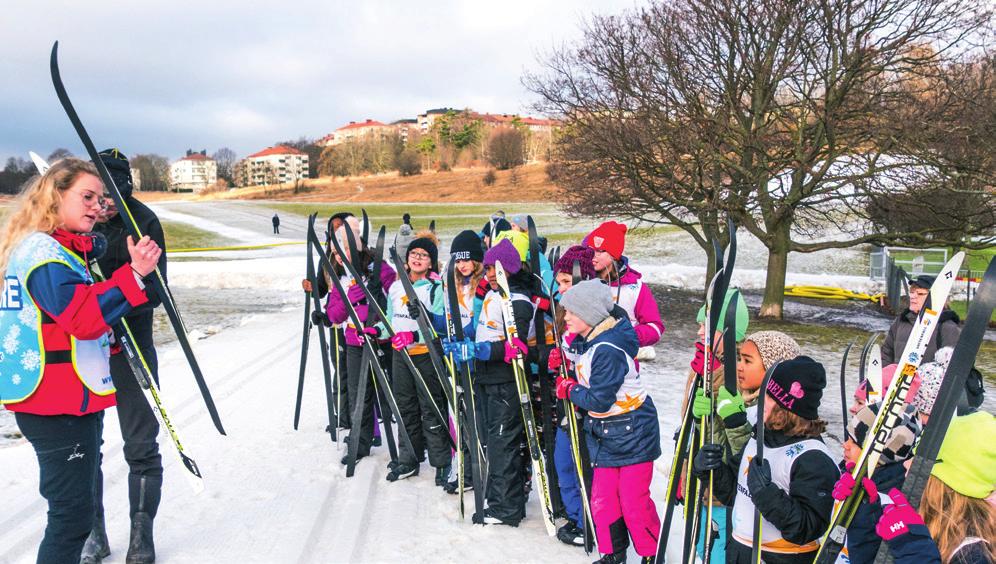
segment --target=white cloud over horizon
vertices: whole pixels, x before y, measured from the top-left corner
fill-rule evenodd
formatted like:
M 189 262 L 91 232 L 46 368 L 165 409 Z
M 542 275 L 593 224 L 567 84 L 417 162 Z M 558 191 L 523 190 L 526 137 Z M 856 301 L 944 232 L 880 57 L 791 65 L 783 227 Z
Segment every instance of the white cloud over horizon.
M 226 145 L 242 156 L 280 140 L 321 136 L 346 123 L 370 118 L 385 121 L 409 117 L 433 107 L 471 107 L 479 111 L 529 113 L 535 97 L 520 84 L 524 71 L 538 69 L 537 57 L 579 37 L 581 23 L 593 14 L 618 13 L 639 4 L 637 0 L 507 0 L 500 2 L 462 2 L 454 0 L 421 3 L 381 0 L 319 2 L 311 0 L 283 5 L 274 2 L 222 0 L 208 2 L 174 1 L 135 2 L 125 0 L 82 2 L 40 0 L 7 4 L 0 25 L 0 69 L 6 84 L 0 91 L 0 157 L 26 156 L 28 149 L 45 155 L 60 146 L 79 154 L 82 149 L 53 92 L 48 63 L 52 41 L 60 40 L 60 68 L 71 99 L 98 147 L 118 146 L 128 153 L 157 153 L 176 159 L 188 148 L 214 150 Z

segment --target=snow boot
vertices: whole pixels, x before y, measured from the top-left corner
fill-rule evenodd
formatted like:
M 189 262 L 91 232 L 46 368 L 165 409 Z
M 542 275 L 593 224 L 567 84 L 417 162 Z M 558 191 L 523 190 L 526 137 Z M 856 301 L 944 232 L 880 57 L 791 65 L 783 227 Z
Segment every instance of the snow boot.
M 474 513 L 472 517 L 472 522 L 476 524 L 491 525 L 504 525 L 514 527 L 518 527 L 520 521 L 514 520 L 509 520 L 493 515 L 490 508 L 485 508 L 482 513 Z
M 435 485 L 441 487 L 445 487 L 448 483 L 451 472 L 451 467 L 449 466 L 440 468 L 436 468 L 435 477 Z
M 80 564 L 99 564 L 102 560 L 110 555 L 110 550 L 106 534 L 105 524 L 103 514 L 96 517 L 93 528 L 84 545 L 81 555 Z
M 584 531 L 572 520 L 568 519 L 566 523 L 558 529 L 556 536 L 563 543 L 573 546 L 584 546 Z
M 609 554 L 604 555 L 598 560 L 592 563 L 595 564 L 625 564 L 626 560 L 626 550 L 624 549 L 619 551 Z
M 419 466 L 417 465 L 411 466 L 405 463 L 399 462 L 388 474 L 386 478 L 388 482 L 393 482 L 415 476 L 419 475 Z
M 341 462 L 342 465 L 348 465 L 348 463 L 349 455 L 347 454 L 342 457 Z M 358 453 L 356 459 L 357 462 L 361 459 L 367 456 L 361 453 Z
M 153 518 L 148 513 L 140 512 L 133 515 L 131 521 L 131 533 L 128 551 L 126 557 L 126 564 L 151 564 L 155 562 L 155 549 L 153 539 Z

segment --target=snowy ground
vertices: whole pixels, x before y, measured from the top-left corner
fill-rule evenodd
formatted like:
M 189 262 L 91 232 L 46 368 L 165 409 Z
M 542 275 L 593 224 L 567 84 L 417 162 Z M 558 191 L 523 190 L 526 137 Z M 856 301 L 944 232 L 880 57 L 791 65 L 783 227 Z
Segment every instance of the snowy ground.
M 291 429 L 300 353 L 302 247 L 291 246 L 264 251 L 207 255 L 211 259 L 246 259 L 173 262 L 170 267 L 171 284 L 192 331 L 204 338 L 193 343 L 229 436 L 216 434 L 178 347 L 169 342 L 160 347 L 163 392 L 184 440 L 205 476 L 206 492 L 193 496 L 170 452 L 165 451 L 166 486 L 155 533 L 159 562 L 493 562 L 588 562 L 593 559 L 546 536 L 534 496 L 527 508 L 528 517 L 519 528 L 479 527 L 459 518 L 457 500 L 433 486 L 430 468 L 423 466 L 422 476 L 393 484 L 385 481 L 387 454 L 383 447 L 359 463 L 355 477 L 346 480 L 339 447 L 323 432 L 325 405 L 317 343 L 312 342 L 300 431 Z M 645 377 L 660 413 L 664 455 L 657 462 L 652 493 L 658 501 L 664 488 L 690 342 L 694 339 L 695 294 L 679 288 L 702 286 L 693 266 L 647 264 L 648 278 L 680 289 L 655 288 L 669 328 L 655 362 L 643 364 Z M 3 435 L 14 431 L 9 413 L 0 413 L 0 480 L 0 563 L 32 561 L 45 524 L 45 505 L 37 492 L 38 471 L 32 448 L 22 439 L 4 440 Z M 751 328 L 778 328 L 794 334 L 807 351 L 827 366 L 830 381 L 834 383 L 845 342 L 888 327 L 888 318 L 860 309 L 833 310 L 789 301 L 787 315 L 817 323 L 848 324 L 831 338 L 809 326 L 794 324 L 756 324 Z M 195 207 L 185 204 L 155 207 L 162 216 L 174 221 L 190 221 L 246 243 L 303 239 L 304 222 L 286 216 L 280 236 L 270 236 L 267 208 L 247 206 Z M 126 474 L 115 410 L 108 410 L 105 422 L 105 499 L 112 555 L 107 562 L 123 562 L 128 532 Z M 829 388 L 821 411 L 830 424 L 828 444 L 839 451 L 840 409 L 835 388 Z M 755 277 L 747 267 L 737 274 L 748 288 Z M 748 303 L 755 309 L 760 297 L 748 294 Z

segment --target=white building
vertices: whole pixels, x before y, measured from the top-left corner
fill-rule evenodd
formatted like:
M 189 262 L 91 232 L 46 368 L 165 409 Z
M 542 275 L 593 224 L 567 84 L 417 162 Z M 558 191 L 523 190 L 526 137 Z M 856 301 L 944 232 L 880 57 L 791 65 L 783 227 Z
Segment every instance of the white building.
M 196 152 L 188 150 L 186 156 L 170 165 L 171 188 L 178 191 L 188 191 L 199 192 L 217 183 L 217 162 L 206 155 L 206 151 Z
M 271 147 L 250 155 L 238 163 L 236 173 L 236 184 L 242 186 L 271 185 L 292 182 L 296 180 L 309 178 L 309 158 L 307 154 L 294 148 L 279 145 Z

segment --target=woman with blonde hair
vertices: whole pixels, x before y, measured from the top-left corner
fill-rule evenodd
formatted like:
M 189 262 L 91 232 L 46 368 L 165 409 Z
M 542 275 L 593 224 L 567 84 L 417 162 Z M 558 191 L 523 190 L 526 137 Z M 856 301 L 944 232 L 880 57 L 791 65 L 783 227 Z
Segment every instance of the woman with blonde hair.
M 131 262 L 118 269 L 104 282 L 95 283 L 88 266 L 107 244 L 90 233 L 104 207 L 103 186 L 92 163 L 76 159 L 63 159 L 27 184 L 0 232 L 0 276 L 4 279 L 0 313 L 0 403 L 14 413 L 19 428 L 35 450 L 40 470 L 40 492 L 48 502 L 48 523 L 38 552 L 38 562 L 76 564 L 93 524 L 95 512 L 94 482 L 98 466 L 102 411 L 116 403 L 109 365 L 111 327 L 133 308 L 147 301 L 142 280 L 154 270 L 162 250 L 146 236 L 137 243 L 127 239 Z
M 923 492 L 918 512 L 911 507 L 903 494 L 895 488 L 888 493 L 893 503 L 885 506 L 875 531 L 887 542 L 897 564 L 930 564 L 940 562 L 947 564 L 991 564 L 996 562 L 996 419 L 991 413 L 978 412 L 952 419 Z

